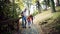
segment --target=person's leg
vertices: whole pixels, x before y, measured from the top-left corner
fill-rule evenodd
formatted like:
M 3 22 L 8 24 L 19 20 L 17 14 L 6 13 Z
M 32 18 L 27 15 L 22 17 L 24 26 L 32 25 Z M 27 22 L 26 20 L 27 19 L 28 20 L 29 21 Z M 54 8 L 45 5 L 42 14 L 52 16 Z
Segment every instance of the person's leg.
M 24 29 L 24 18 L 22 18 L 22 26 Z
M 26 25 L 27 21 L 26 23 L 26 17 L 24 17 L 24 26 L 26 29 Z
M 31 25 L 31 22 L 29 20 L 28 22 L 28 26 L 30 29 Z
M 31 20 L 31 24 L 33 24 L 33 20 Z
M 25 27 L 26 29 L 26 25 L 27 23 L 25 18 L 25 20 Z
M 33 17 L 31 17 L 31 22 L 33 25 Z

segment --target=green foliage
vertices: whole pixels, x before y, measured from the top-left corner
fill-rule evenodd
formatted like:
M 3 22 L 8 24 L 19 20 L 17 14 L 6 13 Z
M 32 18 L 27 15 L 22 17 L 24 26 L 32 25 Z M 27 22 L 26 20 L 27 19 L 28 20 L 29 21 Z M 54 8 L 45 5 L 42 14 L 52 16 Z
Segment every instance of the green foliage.
M 38 14 L 38 10 L 37 10 L 33 13 L 33 17 L 34 16 Z
M 60 24 L 54 27 L 57 29 L 60 33 Z
M 15 22 L 14 20 L 15 18 L 18 18 L 18 14 L 17 14 L 16 8 L 18 8 L 18 5 L 14 3 L 14 5 L 13 4 L 12 2 L 10 2 L 9 0 L 0 1 L 0 8 L 1 10 L 0 10 L 0 23 L 1 25 L 0 25 L 0 33 L 2 33 L 2 34 L 11 34 L 14 29 L 14 27 L 16 23 Z M 10 22 L 9 19 L 11 19 Z M 5 20 L 6 22 L 4 22 Z M 13 18 L 13 21 L 12 18 Z M 16 20 L 17 21 L 17 19 Z M 11 23 L 13 23 L 11 24 Z M 2 7 L 1 6 L 2 6 Z M 14 7 L 13 7 L 14 6 Z M 14 10 L 13 9 L 14 9 Z M 6 21 L 7 20 L 7 21 Z M 12 21 L 11 20 L 12 20 Z M 10 24 L 10 25 L 9 24 Z M 16 25 L 17 26 L 17 25 Z
M 50 2 L 51 1 L 47 0 L 47 5 L 50 6 Z
M 32 0 L 32 4 L 35 4 L 37 0 Z
M 14 0 L 18 3 L 16 3 L 19 7 L 21 11 L 24 7 L 24 6 L 23 2 L 24 4 L 23 0 Z
M 57 23 L 55 27 L 56 31 L 57 29 L 59 33 L 60 31 L 60 14 L 58 12 L 58 18 L 57 16 L 56 23 Z
M 14 6 L 14 12 L 13 9 L 13 3 L 10 2 L 10 1 L 6 3 L 7 0 L 4 1 L 3 2 L 2 0 L 1 5 L 4 7 L 0 9 L 2 9 L 0 13 L 0 14 L 2 17 L 7 19 L 14 18 L 18 17 L 16 10 L 16 9 L 18 6 L 16 3 Z M 3 3 L 3 4 L 2 5 L 2 3 Z

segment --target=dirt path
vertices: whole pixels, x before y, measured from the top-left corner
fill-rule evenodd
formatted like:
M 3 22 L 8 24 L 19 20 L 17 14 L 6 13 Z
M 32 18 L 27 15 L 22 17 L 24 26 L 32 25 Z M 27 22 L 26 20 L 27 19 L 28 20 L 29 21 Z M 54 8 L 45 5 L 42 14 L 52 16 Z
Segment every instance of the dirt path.
M 46 12 L 39 14 L 34 17 L 34 20 L 32 25 L 31 28 L 29 28 L 23 29 L 21 33 L 24 34 L 43 34 L 41 33 L 42 31 L 41 26 L 38 25 L 40 21 L 45 20 L 43 19 L 49 18 L 53 15 L 52 14 L 51 12 Z
M 28 28 L 22 30 L 21 34 L 40 34 L 39 30 L 38 32 L 38 27 L 34 24 L 32 24 L 31 28 L 26 27 Z

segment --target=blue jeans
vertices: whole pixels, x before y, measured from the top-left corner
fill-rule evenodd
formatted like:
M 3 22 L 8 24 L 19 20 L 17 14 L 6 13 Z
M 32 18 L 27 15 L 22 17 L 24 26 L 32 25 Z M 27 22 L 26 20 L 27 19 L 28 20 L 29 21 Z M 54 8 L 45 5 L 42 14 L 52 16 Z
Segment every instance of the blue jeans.
M 22 18 L 22 27 L 26 27 L 26 17 L 24 15 Z
M 31 24 L 31 21 L 28 21 L 28 26 L 32 25 Z

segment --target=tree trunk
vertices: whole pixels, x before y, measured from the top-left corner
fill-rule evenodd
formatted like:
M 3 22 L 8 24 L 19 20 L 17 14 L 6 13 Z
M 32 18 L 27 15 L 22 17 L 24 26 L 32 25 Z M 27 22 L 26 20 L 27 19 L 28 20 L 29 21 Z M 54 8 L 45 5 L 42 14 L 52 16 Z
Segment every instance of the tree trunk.
M 55 7 L 54 0 L 50 0 L 50 4 L 52 12 L 56 12 Z
M 49 8 L 50 6 L 50 2 L 51 1 L 47 0 L 47 4 Z
M 47 10 L 47 0 L 44 0 L 45 4 L 44 2 L 46 8 L 44 9 Z
M 59 6 L 59 0 L 57 0 L 57 6 Z

